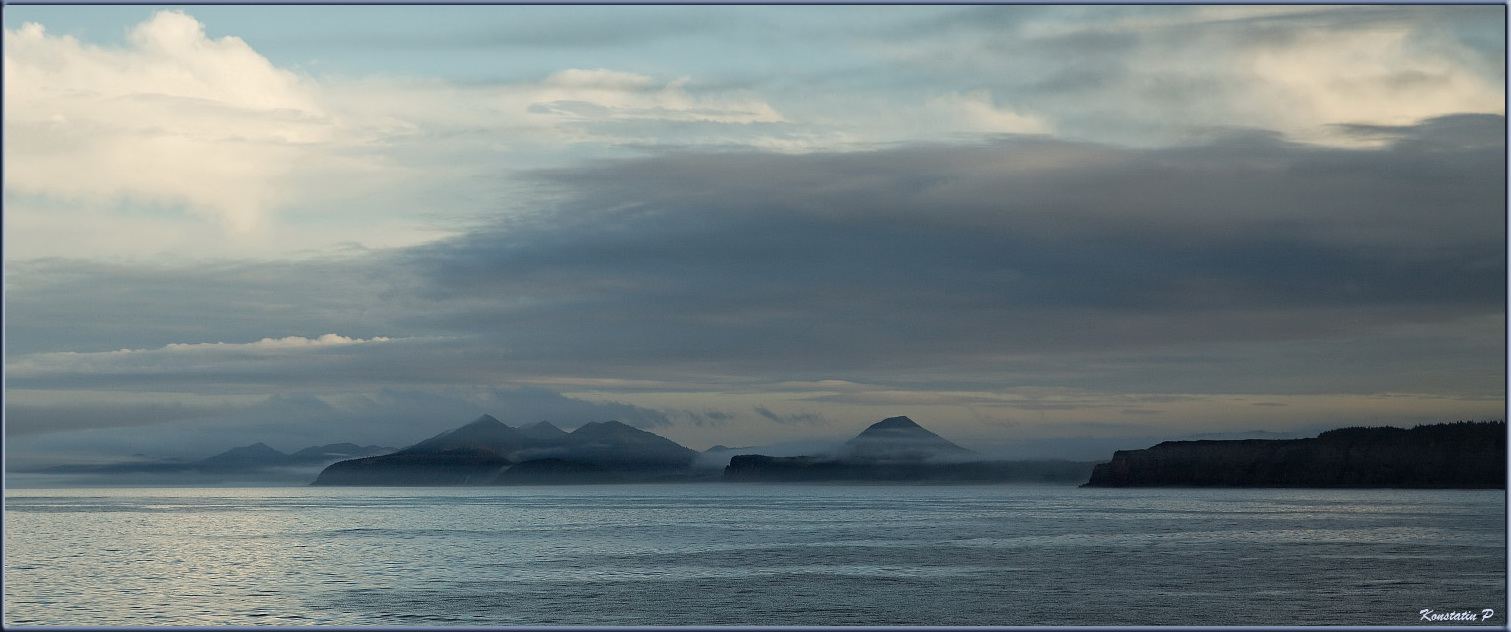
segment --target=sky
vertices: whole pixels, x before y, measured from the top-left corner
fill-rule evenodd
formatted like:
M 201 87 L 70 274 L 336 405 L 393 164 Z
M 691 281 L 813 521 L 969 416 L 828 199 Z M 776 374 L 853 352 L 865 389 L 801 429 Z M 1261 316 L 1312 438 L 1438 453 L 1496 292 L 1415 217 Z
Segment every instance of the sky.
M 131 454 L 195 459 L 258 440 L 283 451 L 334 442 L 406 446 L 488 413 L 511 425 L 620 420 L 697 449 L 843 439 L 884 418 L 904 414 L 948 439 L 989 454 L 1092 459 L 1166 439 L 1258 431 L 1306 436 L 1331 427 L 1504 419 L 1506 384 L 1505 6 L 5 6 L 4 11 L 5 451 L 10 468 L 115 460 Z

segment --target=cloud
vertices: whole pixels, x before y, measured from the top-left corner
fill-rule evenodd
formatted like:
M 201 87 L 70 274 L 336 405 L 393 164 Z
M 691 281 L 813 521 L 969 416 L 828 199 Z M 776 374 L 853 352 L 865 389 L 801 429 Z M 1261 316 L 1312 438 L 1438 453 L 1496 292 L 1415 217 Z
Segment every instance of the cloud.
M 298 336 L 289 336 L 281 338 L 264 338 L 254 343 L 169 343 L 163 350 L 180 351 L 209 349 L 222 350 L 261 350 L 316 347 L 322 346 L 356 344 L 371 342 L 387 342 L 391 340 L 386 337 L 374 337 L 369 339 L 351 338 L 332 333 L 328 333 L 312 339 Z
M 1264 91 L 1254 90 L 1273 107 L 1272 127 L 1291 130 L 1322 140 L 1347 141 L 1347 137 L 1325 137 L 1328 123 L 1410 124 L 1418 120 L 1460 112 L 1505 113 L 1504 88 L 1467 68 L 1461 51 L 1423 51 L 1411 31 L 1400 27 L 1375 30 L 1347 31 L 1336 29 L 1308 31 L 1281 45 L 1260 47 L 1251 54 L 1249 67 Z
M 499 196 L 500 188 L 478 187 L 478 176 L 561 160 L 579 145 L 598 148 L 660 143 L 740 143 L 751 138 L 751 126 L 762 126 L 766 144 L 790 142 L 788 125 L 769 103 L 749 91 L 702 88 L 688 76 L 658 77 L 603 68 L 556 68 L 540 77 L 482 85 L 400 76 L 314 77 L 278 67 L 239 37 L 207 37 L 203 24 L 183 11 L 160 11 L 132 28 L 123 46 L 95 46 L 31 23 L 5 31 L 7 258 L 102 255 L 287 256 L 301 250 L 328 251 L 336 244 L 356 242 L 371 248 L 410 245 L 448 234 L 475 209 L 475 199 Z M 420 205 L 432 209 L 428 217 L 414 211 Z
M 1380 149 L 1321 148 L 1253 134 L 1218 135 L 1196 144 L 1160 149 L 1133 149 L 1023 137 L 966 145 L 919 145 L 865 152 L 794 155 L 678 152 L 541 173 L 564 192 L 557 208 L 401 255 L 434 283 L 425 293 L 437 306 L 431 326 L 475 331 L 508 322 L 495 330 L 516 354 L 562 362 L 714 362 L 773 371 L 800 366 L 805 373 L 780 375 L 784 380 L 833 379 L 835 370 L 973 362 L 1036 353 L 1136 350 L 1172 345 L 1317 339 L 1365 335 L 1399 323 L 1436 322 L 1499 312 L 1504 300 L 1500 148 L 1460 143 L 1462 125 L 1493 141 L 1504 123 L 1499 116 L 1461 116 L 1423 121 Z
M 692 95 L 685 89 L 692 78 L 684 77 L 660 85 L 651 76 L 603 69 L 568 69 L 551 74 L 538 84 L 523 86 L 524 96 L 534 102 L 526 110 L 532 113 L 557 116 L 564 121 L 595 119 L 648 119 L 674 121 L 702 121 L 718 123 L 775 123 L 784 120 L 770 105 L 758 100 L 733 98 L 723 95 Z
M 112 50 L 84 44 L 69 36 L 52 36 L 34 22 L 5 33 L 6 186 L 11 189 L 101 202 L 135 197 L 169 205 L 184 204 L 190 212 L 216 218 L 237 232 L 254 230 L 271 207 L 285 201 L 275 185 L 293 165 L 308 157 L 310 146 L 330 142 L 338 131 L 321 107 L 313 87 L 294 74 L 277 68 L 238 38 L 208 39 L 200 23 L 181 12 L 161 11 L 129 32 L 127 50 Z
M 122 47 L 97 46 L 52 33 L 34 22 L 5 32 L 5 192 L 7 212 L 6 260 L 48 256 L 159 256 L 165 253 L 210 257 L 292 255 L 301 250 L 324 251 L 341 242 L 361 242 L 373 247 L 413 244 L 447 234 L 446 228 L 394 207 L 434 182 L 434 175 L 394 156 L 394 141 L 413 132 L 415 125 L 386 112 L 356 112 L 330 86 L 275 65 L 238 37 L 208 38 L 200 21 L 179 11 L 160 11 L 131 29 Z
M 469 50 L 551 40 L 587 43 L 603 32 L 617 32 L 626 56 L 612 64 L 539 46 L 540 56 L 471 82 L 392 74 L 317 77 L 280 67 L 238 37 L 209 38 L 200 22 L 183 12 L 161 11 L 134 27 L 122 46 L 96 46 L 27 23 L 5 33 L 7 257 L 182 254 L 260 256 L 291 250 L 326 252 L 346 241 L 373 247 L 407 246 L 455 233 L 490 200 L 504 200 L 519 214 L 533 207 L 526 185 L 498 174 L 657 147 L 751 148 L 796 153 L 1011 133 L 1157 146 L 1236 128 L 1273 130 L 1285 139 L 1345 146 L 1377 146 L 1391 141 L 1346 126 L 1410 126 L 1420 119 L 1468 112 L 1502 114 L 1504 40 L 1473 25 L 1495 7 L 1049 7 L 912 8 L 858 26 L 841 7 L 797 26 L 777 9 L 711 8 L 711 12 L 624 11 L 593 20 L 567 19 L 570 10 L 529 12 L 530 19 L 469 22 L 441 37 L 421 29 L 355 36 L 371 45 Z M 730 53 L 667 66 L 660 47 L 674 40 L 677 46 L 721 42 Z M 787 50 L 753 64 L 738 52 Z M 679 33 L 674 23 L 699 25 L 692 36 Z
M 961 405 L 1001 403 L 1002 399 L 998 397 L 931 391 L 882 390 L 878 389 L 852 392 L 812 396 L 803 398 L 807 401 L 822 402 L 834 402 L 881 406 L 940 405 Z
M 967 78 L 1006 107 L 1038 116 L 1050 127 L 1076 138 L 1158 146 L 1209 129 L 1237 126 L 1276 130 L 1289 139 L 1329 145 L 1358 145 L 1360 139 L 1332 133 L 1331 125 L 1351 123 L 1393 125 L 1457 113 L 1504 114 L 1504 37 L 1486 44 L 1471 39 L 1472 21 L 1499 22 L 1502 16 L 1495 7 L 1349 6 L 1242 7 L 1238 6 L 1063 7 L 1034 10 L 1013 6 L 967 8 L 893 29 L 886 37 L 872 36 L 869 48 L 905 72 Z
M 988 91 L 979 90 L 966 93 L 955 92 L 936 97 L 928 103 L 931 107 L 940 111 L 939 115 L 946 120 L 954 121 L 958 130 L 994 134 L 1046 134 L 1051 132 L 1050 125 L 1040 117 L 1020 113 L 1012 109 L 998 106 Z
M 699 428 L 729 428 L 731 424 L 739 419 L 740 415 L 724 411 L 709 409 L 698 410 L 688 409 L 670 409 L 662 411 L 667 415 L 668 425 L 672 425 Z
M 786 425 L 802 424 L 807 425 L 818 425 L 827 423 L 822 415 L 814 413 L 796 413 L 782 414 L 776 413 L 763 406 L 753 407 L 754 412 L 764 418 L 779 424 Z
M 388 139 L 394 148 L 431 158 L 429 165 L 409 158 L 406 163 L 436 177 L 456 168 L 481 175 L 558 161 L 579 147 L 602 148 L 700 144 L 740 145 L 788 140 L 799 131 L 761 95 L 749 90 L 707 85 L 690 76 L 655 76 L 605 68 L 563 68 L 536 78 L 480 84 L 466 84 L 415 77 L 376 77 L 328 80 L 326 98 L 332 107 L 358 120 L 400 120 L 407 130 Z M 434 167 L 438 158 L 445 168 Z
M 384 263 L 373 252 L 345 257 L 288 261 L 92 260 L 51 258 L 6 264 L 8 362 L 23 355 L 69 351 L 88 353 L 126 349 L 153 349 L 187 341 L 257 341 L 271 333 L 338 332 L 353 338 L 370 338 L 404 330 L 397 319 L 410 304 L 399 300 L 395 292 L 409 293 L 413 276 Z
M 663 83 L 650 76 L 606 69 L 571 69 L 555 72 L 538 83 L 502 86 L 494 103 L 505 103 L 507 108 L 523 114 L 522 118 L 550 128 L 559 136 L 573 142 L 605 144 L 708 144 L 748 142 L 750 124 L 762 124 L 768 127 L 787 122 L 771 105 L 753 94 L 721 93 L 707 90 L 689 91 L 692 77 L 680 77 Z
M 247 393 L 290 385 L 361 391 L 378 385 L 523 384 L 629 393 L 775 390 L 860 397 L 867 392 L 978 393 L 1015 385 L 1096 387 L 1097 380 L 1153 392 L 1257 392 L 1406 390 L 1413 382 L 1465 396 L 1496 381 L 1504 289 L 1502 117 L 1470 115 L 1350 131 L 1387 137 L 1378 148 L 1320 148 L 1257 134 L 1227 134 L 1168 149 L 1136 149 L 1019 136 L 965 144 L 917 144 L 858 153 L 675 152 L 538 172 L 551 189 L 534 215 L 507 214 L 462 236 L 423 246 L 320 260 L 186 266 L 46 260 L 8 267 L 8 357 L 13 387 L 143 389 L 172 380 L 176 387 Z M 257 341 L 267 336 L 270 321 L 282 332 L 338 332 L 345 337 L 390 342 L 273 349 L 271 341 L 202 346 L 199 361 L 165 349 L 184 340 Z
M 369 339 L 351 338 L 334 334 L 325 334 L 316 338 L 293 336 L 279 338 L 266 338 L 250 343 L 171 343 L 156 349 L 124 349 L 101 352 L 59 352 L 30 354 L 8 363 L 6 368 L 9 375 L 21 380 L 58 374 L 143 372 L 160 373 L 164 371 L 221 370 L 237 362 L 238 358 L 257 357 L 327 347 L 368 343 L 391 342 L 388 337 L 374 337 Z

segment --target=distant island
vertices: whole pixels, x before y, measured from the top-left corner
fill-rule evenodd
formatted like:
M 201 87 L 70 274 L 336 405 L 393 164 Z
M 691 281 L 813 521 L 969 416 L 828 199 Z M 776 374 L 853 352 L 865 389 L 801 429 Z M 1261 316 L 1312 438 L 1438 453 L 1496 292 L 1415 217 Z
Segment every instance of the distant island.
M 1324 487 L 1347 488 L 1462 488 L 1505 489 L 1507 476 L 1506 423 L 1500 422 L 1462 422 L 1419 426 L 1409 429 L 1390 427 L 1353 427 L 1326 431 L 1314 438 L 1281 440 L 1168 441 L 1144 450 L 1117 450 L 1110 462 L 1095 466 L 1085 487 Z
M 340 461 L 325 468 L 311 485 L 420 486 L 610 483 L 627 482 L 683 482 L 711 478 L 710 474 L 693 468 L 698 452 L 655 434 L 616 421 L 590 422 L 568 433 L 545 421 L 517 429 L 485 414 L 472 422 L 390 454 Z
M 733 456 L 723 475 L 723 480 L 734 482 L 888 482 L 977 483 L 1020 482 L 1073 483 L 1085 481 L 1095 463 L 1058 460 L 1024 461 L 994 461 L 953 443 L 920 426 L 907 416 L 887 418 L 869 427 L 831 454 L 809 456 L 775 457 L 756 454 Z

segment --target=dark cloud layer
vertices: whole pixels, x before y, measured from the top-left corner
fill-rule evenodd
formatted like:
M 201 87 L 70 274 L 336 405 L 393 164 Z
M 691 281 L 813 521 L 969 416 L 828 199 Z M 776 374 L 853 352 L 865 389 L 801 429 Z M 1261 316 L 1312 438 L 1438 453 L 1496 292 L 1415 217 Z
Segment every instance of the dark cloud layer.
M 1381 149 L 1331 149 L 1287 143 L 1266 135 L 1235 133 L 1185 147 L 1143 151 L 1022 137 L 969 146 L 928 145 L 850 154 L 677 153 L 541 174 L 569 193 L 561 207 L 402 255 L 434 283 L 426 291 L 438 308 L 426 324 L 447 330 L 486 332 L 522 356 L 579 361 L 688 361 L 740 366 L 846 369 L 896 362 L 929 364 L 1011 353 L 1142 348 L 1181 343 L 1282 340 L 1352 336 L 1397 323 L 1442 321 L 1500 310 L 1504 300 L 1501 116 L 1459 116 L 1388 130 L 1393 143 Z
M 21 283 L 8 287 L 8 362 L 36 352 L 153 349 L 172 343 L 251 342 L 270 336 L 389 336 L 394 342 L 311 351 L 297 364 L 263 355 L 230 356 L 210 369 L 175 376 L 184 388 L 263 389 L 313 383 L 342 387 L 509 382 L 542 374 L 649 379 L 706 375 L 768 379 L 830 379 L 845 371 L 942 374 L 945 381 L 982 373 L 1010 357 L 1066 353 L 1139 354 L 1185 345 L 1367 338 L 1391 327 L 1502 314 L 1505 296 L 1503 117 L 1458 115 L 1411 126 L 1352 130 L 1391 141 L 1379 149 L 1334 149 L 1287 143 L 1264 134 L 1234 132 L 1184 147 L 1141 150 L 1015 136 L 967 146 L 921 145 L 845 154 L 675 153 L 539 174 L 560 190 L 555 205 L 431 245 L 349 259 L 175 267 L 45 260 L 12 266 Z M 12 387 L 141 388 L 161 379 L 163 372 L 94 364 L 89 372 L 12 373 Z
M 270 337 L 318 335 L 335 331 L 360 338 L 388 335 L 395 301 L 412 292 L 403 273 L 372 259 L 350 260 L 183 262 L 179 264 L 94 261 L 56 258 L 7 263 L 7 358 L 35 352 L 92 352 L 122 349 L 153 349 L 173 343 L 248 342 Z

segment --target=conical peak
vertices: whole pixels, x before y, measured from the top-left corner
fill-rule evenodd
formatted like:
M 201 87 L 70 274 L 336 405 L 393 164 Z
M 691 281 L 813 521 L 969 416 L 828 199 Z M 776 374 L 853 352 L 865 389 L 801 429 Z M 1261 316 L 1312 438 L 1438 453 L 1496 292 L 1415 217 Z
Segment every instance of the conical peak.
M 904 416 L 893 417 L 887 418 L 870 426 L 867 430 L 902 429 L 911 429 L 915 428 L 922 429 L 922 427 L 908 417 Z
M 506 425 L 489 415 L 484 415 L 473 421 L 460 427 L 443 432 L 419 443 L 408 447 L 401 451 L 405 453 L 482 445 L 488 446 L 498 451 L 503 451 L 510 445 L 517 443 L 519 439 L 519 430 Z
M 926 429 L 904 416 L 888 418 L 872 425 L 842 446 L 841 454 L 854 458 L 904 460 L 920 460 L 971 452 Z
M 288 455 L 269 446 L 262 442 L 258 442 L 247 446 L 235 447 L 213 456 L 207 457 L 206 461 L 234 461 L 251 459 L 282 458 Z
M 573 430 L 570 434 L 582 436 L 597 435 L 621 435 L 627 431 L 637 431 L 638 429 L 618 421 L 605 421 L 601 422 L 589 422 L 584 424 Z
M 452 431 L 448 434 L 469 436 L 503 434 L 510 435 L 516 433 L 519 429 L 509 426 L 489 415 L 484 415 L 473 421 Z
M 253 444 L 228 450 L 227 453 L 254 454 L 274 454 L 283 455 L 283 453 L 273 448 L 262 442 L 258 442 Z
M 469 426 L 480 426 L 505 425 L 500 421 L 488 414 L 483 414 L 478 418 L 466 425 Z
M 937 438 L 938 436 L 905 416 L 898 416 L 885 419 L 868 427 L 860 433 L 851 441 L 872 438 L 918 438 L 922 437 Z

